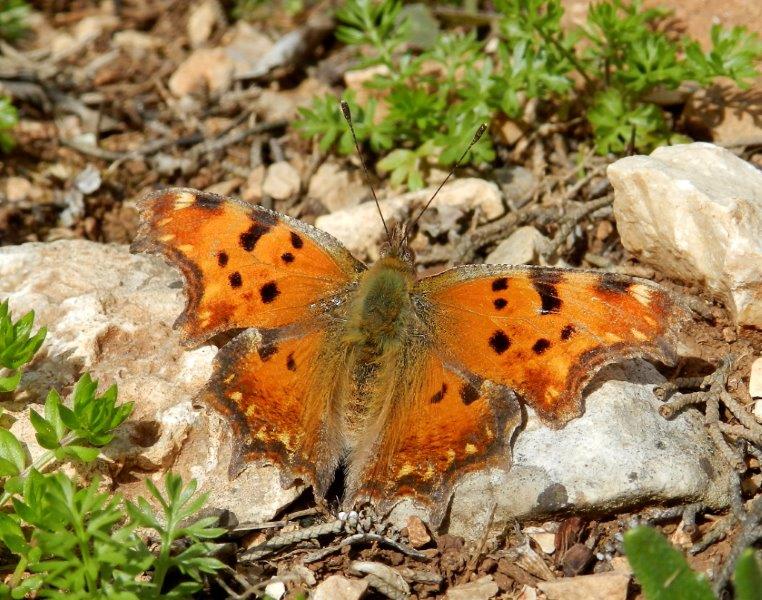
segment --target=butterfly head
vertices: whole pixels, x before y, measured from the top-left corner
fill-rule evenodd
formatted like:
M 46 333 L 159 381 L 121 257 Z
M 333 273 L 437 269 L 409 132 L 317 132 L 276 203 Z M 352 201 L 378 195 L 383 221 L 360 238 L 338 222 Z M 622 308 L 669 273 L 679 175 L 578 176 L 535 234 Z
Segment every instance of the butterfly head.
M 415 252 L 410 248 L 407 233 L 407 229 L 404 225 L 400 224 L 392 227 L 387 241 L 382 245 L 380 253 L 382 258 L 395 258 L 409 266 L 412 269 L 415 263 Z

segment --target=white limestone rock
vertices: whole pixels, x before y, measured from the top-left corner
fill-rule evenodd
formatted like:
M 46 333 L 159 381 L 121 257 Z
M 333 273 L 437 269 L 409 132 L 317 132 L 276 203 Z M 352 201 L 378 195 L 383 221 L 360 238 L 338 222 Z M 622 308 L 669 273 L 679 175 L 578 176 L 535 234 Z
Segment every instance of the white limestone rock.
M 364 596 L 368 588 L 368 584 L 366 580 L 351 580 L 339 575 L 331 575 L 321 582 L 310 595 L 311 600 L 358 600 Z
M 566 578 L 561 578 L 550 581 L 540 581 L 537 586 L 545 595 L 548 600 L 626 600 L 631 577 L 623 573 L 614 571 Z
M 210 507 L 231 509 L 242 522 L 267 520 L 296 497 L 301 488 L 281 489 L 277 468 L 250 466 L 231 483 L 226 475 L 231 453 L 230 429 L 210 407 L 192 405 L 192 399 L 209 378 L 217 348 L 211 344 L 189 350 L 181 345 L 179 334 L 171 328 L 185 304 L 179 273 L 156 257 L 130 254 L 125 246 L 105 245 L 80 240 L 29 244 L 0 248 L 0 298 L 8 298 L 13 315 L 35 310 L 37 323 L 48 327 L 48 336 L 35 361 L 24 373 L 18 394 L 33 403 L 42 403 L 49 388 L 55 387 L 65 395 L 82 372 L 88 371 L 104 388 L 116 382 L 121 402 L 134 401 L 134 414 L 117 432 L 116 440 L 103 451 L 114 461 L 148 471 L 172 467 L 187 480 L 195 476 L 202 491 L 211 491 Z M 19 418 L 17 430 L 34 454 L 36 449 L 31 429 Z M 134 488 L 143 493 L 142 485 Z
M 301 183 L 298 171 L 289 163 L 285 161 L 280 161 L 272 164 L 267 168 L 262 186 L 263 193 L 277 200 L 284 200 L 294 196 L 298 193 Z
M 491 575 L 487 575 L 475 580 L 467 583 L 459 584 L 450 588 L 445 595 L 445 600 L 489 600 L 497 595 L 499 589 Z
M 307 194 L 308 198 L 320 202 L 330 213 L 356 206 L 370 193 L 366 184 L 358 172 L 351 172 L 332 162 L 325 162 L 319 167 L 310 180 Z
M 183 97 L 192 93 L 200 93 L 207 91 L 212 94 L 218 95 L 226 91 L 232 85 L 234 69 L 234 62 L 223 48 L 199 48 L 191 53 L 178 67 L 168 81 L 169 90 L 177 97 Z
M 727 305 L 739 325 L 762 328 L 762 172 L 723 148 L 706 142 L 657 148 L 650 156 L 634 156 L 621 159 L 608 167 L 608 176 L 615 190 L 614 213 L 623 245 L 641 261 L 674 278 L 703 285 Z

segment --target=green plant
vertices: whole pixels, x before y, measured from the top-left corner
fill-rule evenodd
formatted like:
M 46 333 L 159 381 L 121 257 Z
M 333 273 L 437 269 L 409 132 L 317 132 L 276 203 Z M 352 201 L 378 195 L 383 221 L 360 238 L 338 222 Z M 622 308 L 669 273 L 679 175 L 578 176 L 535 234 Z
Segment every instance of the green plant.
M 183 598 L 201 589 L 202 573 L 212 574 L 224 566 L 218 559 L 208 556 L 214 548 L 206 541 L 219 537 L 226 530 L 211 526 L 217 521 L 216 517 L 208 517 L 190 522 L 207 501 L 207 494 L 195 495 L 197 483 L 193 479 L 186 487 L 178 475 L 167 473 L 164 480 L 166 495 L 162 494 L 150 480 L 146 480 L 146 486 L 151 494 L 161 506 L 162 513 L 159 517 L 145 498 L 139 497 L 136 504 L 127 503 L 127 511 L 135 524 L 152 529 L 158 534 L 160 542 L 158 556 L 152 557 L 151 566 L 153 570 L 152 584 L 155 592 L 160 592 L 171 569 L 175 569 L 191 580 L 177 585 L 170 594 L 161 597 L 168 598 Z M 183 551 L 177 554 L 172 554 L 173 544 L 180 539 L 186 539 L 189 543 Z
M 704 576 L 691 570 L 683 555 L 670 544 L 661 534 L 649 527 L 637 527 L 624 534 L 624 547 L 629 562 L 647 600 L 713 600 L 715 597 L 707 580 Z M 762 573 L 759 562 L 753 549 L 747 549 L 737 562 L 733 582 L 736 600 L 752 600 L 757 597 L 762 586 Z
M 369 45 L 375 50 L 376 56 L 368 62 L 380 61 L 384 64 L 391 65 L 393 61 L 393 54 L 406 39 L 407 22 L 399 20 L 402 4 L 401 0 L 390 0 L 383 2 L 375 2 L 371 0 L 355 0 L 346 3 L 336 12 L 336 16 L 340 23 L 335 35 L 338 39 L 348 45 Z
M 409 18 L 400 1 L 347 0 L 337 12 L 337 38 L 346 44 L 360 48 L 360 66 L 378 66 L 378 73 L 364 84 L 374 97 L 361 112 L 348 92 L 347 99 L 356 117 L 359 142 L 380 158 L 378 169 L 389 172 L 393 184 L 404 184 L 413 189 L 423 185 L 425 170 L 434 163 L 453 165 L 461 149 L 480 123 L 523 119 L 530 100 L 538 122 L 542 117 L 569 120 L 580 117 L 588 123 L 592 144 L 599 153 L 622 153 L 632 143 L 643 152 L 679 138 L 667 113 L 651 100 L 655 91 L 676 88 L 689 81 L 707 86 L 718 77 L 729 77 L 743 87 L 757 76 L 756 62 L 762 57 L 762 40 L 741 27 L 730 30 L 712 28 L 712 48 L 705 53 L 693 39 L 671 39 L 657 27 L 667 13 L 661 9 L 643 9 L 641 1 L 608 0 L 591 4 L 585 26 L 568 31 L 561 27 L 563 8 L 560 0 L 495 0 L 497 48 L 491 53 L 476 32 L 441 32 L 433 44 L 413 53 Z M 296 127 L 304 137 L 317 138 L 323 152 L 335 147 L 342 155 L 353 151 L 351 138 L 341 118 L 335 97 L 316 98 L 312 107 L 302 109 Z M 486 136 L 466 157 L 465 163 L 484 163 L 495 159 L 491 140 Z M 522 125 L 531 128 L 535 120 Z
M 116 405 L 117 389 L 114 384 L 101 395 L 96 394 L 97 382 L 92 380 L 88 374 L 84 374 L 76 384 L 72 397 L 72 409 L 65 406 L 56 390 L 51 390 L 47 397 L 44 409 L 44 417 L 30 409 L 31 422 L 35 430 L 38 443 L 44 448 L 48 449 L 56 460 L 73 459 L 88 461 L 94 460 L 98 454 L 98 448 L 108 444 L 113 438 L 113 432 L 133 411 L 133 402 Z
M 63 472 L 43 473 L 58 461 L 94 462 L 101 448 L 113 440 L 114 430 L 128 418 L 134 408 L 132 403 L 117 404 L 117 387 L 113 385 L 99 395 L 97 382 L 84 373 L 75 386 L 69 403 L 64 403 L 56 390 L 49 391 L 42 414 L 31 408 L 29 415 L 38 444 L 45 449 L 32 463 L 21 441 L 10 430 L 0 427 L 0 479 L 3 485 L 0 500 L 0 543 L 16 558 L 11 575 L 0 584 L 0 598 L 63 598 L 135 600 L 164 598 L 178 600 L 201 590 L 204 574 L 214 573 L 224 565 L 210 555 L 215 546 L 209 542 L 224 531 L 212 526 L 216 518 L 195 518 L 206 501 L 206 495 L 196 495 L 196 481 L 184 486 L 180 476 L 166 473 L 163 493 L 150 480 L 145 483 L 159 508 L 158 513 L 143 496 L 134 503 L 102 490 L 98 478 L 82 486 Z M 46 337 L 44 328 L 32 335 L 34 315 L 30 312 L 14 324 L 10 318 L 7 301 L 0 305 L 0 364 L 14 372 L 2 381 L 8 391 L 17 387 L 20 366 L 28 362 Z M 138 528 L 151 531 L 158 541 L 156 554 L 136 532 Z M 178 551 L 178 540 L 184 546 Z
M 7 392 L 16 389 L 20 381 L 23 366 L 29 363 L 42 344 L 47 332 L 45 327 L 40 328 L 36 333 L 32 335 L 32 329 L 34 325 L 34 313 L 30 311 L 14 323 L 10 315 L 8 301 L 0 302 L 0 392 Z M 0 147 L 2 147 L 2 99 L 0 99 Z M 8 370 L 3 374 L 3 369 Z
M 12 41 L 18 38 L 24 34 L 27 28 L 26 21 L 30 10 L 28 4 L 23 0 L 0 0 L 0 39 Z
M 351 153 L 354 147 L 350 130 L 337 108 L 336 100 L 330 96 L 315 98 L 312 108 L 300 107 L 299 111 L 302 118 L 295 125 L 298 131 L 306 137 L 319 137 L 319 146 L 324 153 L 336 144 L 340 153 L 345 154 Z M 372 150 L 376 152 L 390 148 L 393 140 L 392 133 L 386 124 L 380 123 L 377 127 L 374 123 L 378 102 L 372 98 L 364 107 L 358 106 L 354 99 L 354 94 L 348 92 L 346 98 L 351 110 L 356 134 L 360 143 L 367 142 Z
M 123 600 L 162 598 L 175 599 L 187 598 L 200 589 L 203 573 L 214 573 L 224 565 L 210 555 L 214 546 L 206 541 L 219 536 L 224 530 L 211 527 L 213 516 L 181 526 L 180 521 L 192 519 L 205 501 L 205 496 L 195 496 L 195 482 L 184 487 L 178 475 L 166 474 L 164 495 L 151 483 L 147 487 L 162 508 L 158 516 L 145 499 L 140 497 L 137 505 L 124 501 L 121 496 L 100 491 L 97 479 L 84 487 L 77 486 L 63 473 L 44 475 L 34 470 L 26 480 L 22 496 L 13 499 L 13 513 L 0 513 L 0 540 L 20 559 L 9 582 L 0 586 L 0 596 L 21 599 L 31 592 L 42 598 L 118 599 Z M 137 526 L 156 531 L 159 540 L 158 553 L 154 554 L 136 533 Z M 186 579 L 165 591 L 166 576 L 173 569 Z M 187 540 L 185 549 L 173 555 L 173 543 L 180 539 Z M 150 579 L 143 575 L 152 572 Z
M 84 374 L 76 385 L 72 396 L 72 409 L 65 406 L 56 390 L 49 391 L 44 408 L 44 417 L 30 408 L 30 421 L 35 431 L 37 442 L 47 450 L 30 465 L 21 444 L 10 431 L 0 427 L 0 477 L 7 477 L 3 485 L 3 492 L 0 496 L 0 507 L 4 506 L 13 495 L 21 492 L 29 475 L 34 472 L 42 471 L 55 461 L 75 460 L 93 462 L 99 454 L 98 448 L 112 441 L 113 431 L 132 413 L 133 403 L 116 404 L 117 388 L 113 385 L 103 394 L 97 395 L 97 382 L 93 381 L 88 374 Z

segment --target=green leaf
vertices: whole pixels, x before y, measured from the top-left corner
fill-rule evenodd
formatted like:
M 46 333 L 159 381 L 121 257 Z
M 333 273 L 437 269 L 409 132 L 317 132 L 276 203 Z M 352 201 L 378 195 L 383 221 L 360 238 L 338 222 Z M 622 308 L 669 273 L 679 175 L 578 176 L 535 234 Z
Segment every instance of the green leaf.
M 55 389 L 51 389 L 47 396 L 45 406 L 45 418 L 52 426 L 58 440 L 60 441 L 66 433 L 67 429 L 62 420 L 60 415 L 61 399 L 58 393 Z
M 587 114 L 595 136 L 596 146 L 600 154 L 613 153 L 621 153 L 626 150 L 634 133 L 635 148 L 647 152 L 657 145 L 668 141 L 669 132 L 660 109 L 655 105 L 635 102 L 627 96 L 613 88 L 597 95 Z
M 77 417 L 73 411 L 64 405 L 59 405 L 59 412 L 60 418 L 66 428 L 70 430 L 77 430 L 79 425 Z
M 12 391 L 16 389 L 20 381 L 21 377 L 21 372 L 17 372 L 13 375 L 4 377 L 0 376 L 0 392 L 8 392 Z
M 14 462 L 5 458 L 0 457 L 0 477 L 7 477 L 17 475 L 19 474 L 19 470 Z
M 53 449 L 59 447 L 59 439 L 53 426 L 53 425 L 41 416 L 34 410 L 30 408 L 30 421 L 36 433 L 36 438 L 41 447 L 48 449 Z
M 21 527 L 15 520 L 5 513 L 0 513 L 0 539 L 11 552 L 21 555 L 25 554 L 28 548 L 25 536 Z
M 762 590 L 762 570 L 760 566 L 760 562 L 753 548 L 748 548 L 743 553 L 737 562 L 733 580 L 733 585 L 735 593 L 735 600 L 755 600 L 759 598 L 760 590 Z
M 46 328 L 42 328 L 32 337 L 31 332 L 34 322 L 34 313 L 30 311 L 14 323 L 11 319 L 7 300 L 0 304 L 0 368 L 10 369 L 11 373 L 0 378 L 0 391 L 6 392 L 15 389 L 20 381 L 21 373 L 19 369 L 29 362 L 42 344 L 46 334 Z M 2 130 L 10 121 L 6 119 L 7 115 L 4 111 L 4 99 L 0 97 L 0 151 L 3 147 Z
M 12 476 L 5 481 L 4 485 L 4 489 L 5 493 L 10 494 L 16 494 L 20 493 L 23 489 L 24 479 L 19 476 Z M 15 471 L 15 464 L 13 468 Z
M 691 570 L 682 554 L 672 546 L 661 534 L 649 527 L 637 527 L 624 534 L 624 546 L 627 557 L 635 575 L 642 588 L 647 600 L 714 600 L 714 596 L 708 583 L 704 577 Z
M 20 441 L 8 430 L 0 428 L 0 457 L 9 463 L 16 472 L 8 474 L 17 474 L 24 470 L 27 461 L 25 451 Z M 6 471 L 8 466 L 6 463 Z
M 68 445 L 59 449 L 56 453 L 56 458 L 60 460 L 67 458 L 81 461 L 87 463 L 94 461 L 100 453 L 101 451 L 97 448 L 73 445 Z
M 21 581 L 18 586 L 13 589 L 12 596 L 15 599 L 21 599 L 25 598 L 30 594 L 41 587 L 44 582 L 44 577 L 41 573 L 40 574 L 32 575 Z

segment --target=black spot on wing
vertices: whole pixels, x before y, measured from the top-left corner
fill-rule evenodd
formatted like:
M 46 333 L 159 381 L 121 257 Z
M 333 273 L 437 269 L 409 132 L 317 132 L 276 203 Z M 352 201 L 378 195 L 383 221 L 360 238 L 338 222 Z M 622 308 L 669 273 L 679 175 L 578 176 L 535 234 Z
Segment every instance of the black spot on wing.
M 435 404 L 441 402 L 444 397 L 447 391 L 448 387 L 446 383 L 443 383 L 441 387 L 430 399 L 430 403 Z
M 509 348 L 511 343 L 509 338 L 505 332 L 501 330 L 498 330 L 493 333 L 489 339 L 489 344 L 490 346 L 496 354 L 501 354 Z
M 293 232 L 290 233 L 291 242 L 292 246 L 296 249 L 300 249 L 302 248 L 304 243 L 302 239 L 297 233 Z
M 224 267 L 228 264 L 229 258 L 228 254 L 224 251 L 220 251 L 217 255 L 217 259 L 219 267 Z
M 240 246 L 247 252 L 251 252 L 255 247 L 260 238 L 269 232 L 273 228 L 270 224 L 260 221 L 254 221 L 246 231 L 240 234 L 239 239 Z
M 294 358 L 293 353 L 289 353 L 288 358 L 287 356 L 286 366 L 289 371 L 295 371 L 296 369 L 296 364 Z
M 507 304 L 507 300 L 503 298 L 496 298 L 493 302 L 493 304 L 496 310 L 502 310 Z
M 562 281 L 562 273 L 551 271 L 537 271 L 530 274 L 532 283 L 540 298 L 541 304 L 540 314 L 558 314 L 562 305 L 562 301 L 558 295 L 557 284 Z
M 539 355 L 544 353 L 551 346 L 551 342 L 547 339 L 541 338 L 536 341 L 532 347 L 532 350 L 534 353 Z
M 602 273 L 597 285 L 598 290 L 605 293 L 616 293 L 623 294 L 628 292 L 629 288 L 633 285 L 632 281 L 621 276 L 610 273 Z
M 475 401 L 479 398 L 479 391 L 475 386 L 470 383 L 465 383 L 460 389 L 460 396 L 462 401 L 465 405 L 469 405 Z
M 271 281 L 261 286 L 260 291 L 260 295 L 262 302 L 266 304 L 274 301 L 276 297 L 281 293 L 275 281 Z
M 492 291 L 501 291 L 507 289 L 508 285 L 508 279 L 505 277 L 501 277 L 493 280 L 491 285 Z
M 195 192 L 196 198 L 195 202 L 198 207 L 210 211 L 218 209 L 225 199 L 223 197 L 212 194 L 200 192 Z
M 295 257 L 294 256 L 291 252 L 286 252 L 281 255 L 281 259 L 282 259 L 284 263 L 288 264 L 294 261 Z
M 568 324 L 562 329 L 560 337 L 561 337 L 561 340 L 568 340 L 576 330 L 573 324 Z
M 242 283 L 242 278 L 239 272 L 235 271 L 229 275 L 229 281 L 232 288 L 237 288 L 241 287 Z

